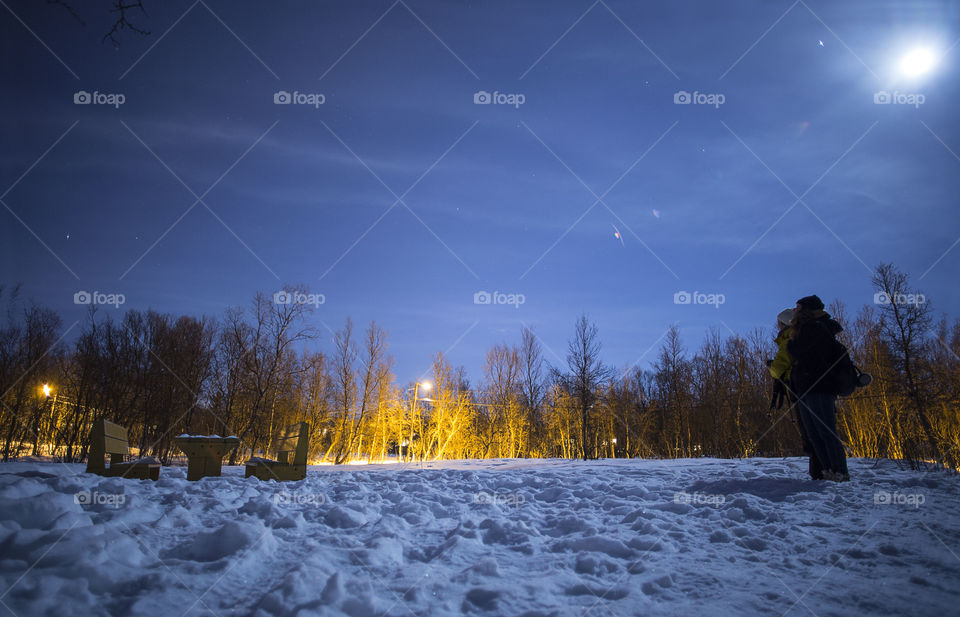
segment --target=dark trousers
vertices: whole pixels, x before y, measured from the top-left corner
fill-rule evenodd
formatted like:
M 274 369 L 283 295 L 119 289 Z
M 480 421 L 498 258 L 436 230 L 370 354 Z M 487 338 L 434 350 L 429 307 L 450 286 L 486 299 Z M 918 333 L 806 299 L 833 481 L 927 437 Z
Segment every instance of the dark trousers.
M 823 479 L 822 471 L 823 467 L 811 444 L 802 420 L 800 417 L 799 405 L 797 405 L 796 400 L 792 400 L 793 409 L 797 426 L 801 436 L 801 443 L 803 453 L 809 456 L 809 461 L 808 472 L 812 479 L 816 480 Z
M 811 393 L 799 398 L 798 407 L 800 419 L 810 450 L 810 474 L 815 479 L 820 476 L 821 470 L 844 474 L 848 473 L 845 450 L 836 430 L 836 396 L 824 394 Z

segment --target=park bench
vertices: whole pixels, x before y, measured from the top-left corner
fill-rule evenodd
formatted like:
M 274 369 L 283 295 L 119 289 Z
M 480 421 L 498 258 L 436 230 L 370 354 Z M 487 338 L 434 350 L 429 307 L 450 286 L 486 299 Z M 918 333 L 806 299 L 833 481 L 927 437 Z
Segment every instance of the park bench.
M 278 454 L 276 460 L 258 457 L 254 457 L 247 461 L 245 469 L 245 477 L 254 476 L 261 480 L 293 481 L 304 479 L 306 475 L 307 452 L 309 443 L 309 423 L 301 422 L 284 427 L 277 435 L 270 449 Z
M 151 457 L 143 458 L 130 461 L 123 461 L 129 454 L 129 448 L 126 428 L 104 419 L 95 421 L 92 429 L 87 467 L 85 472 L 105 476 L 117 476 L 129 478 L 159 480 L 160 463 Z M 110 455 L 110 466 L 106 467 L 105 460 L 106 455 Z

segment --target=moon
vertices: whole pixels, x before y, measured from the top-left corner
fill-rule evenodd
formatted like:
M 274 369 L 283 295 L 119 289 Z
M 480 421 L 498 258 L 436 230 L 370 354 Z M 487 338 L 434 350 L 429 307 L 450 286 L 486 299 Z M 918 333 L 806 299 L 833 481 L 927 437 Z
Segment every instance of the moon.
M 926 48 L 918 48 L 910 51 L 900 59 L 900 69 L 902 73 L 910 77 L 916 77 L 930 72 L 936 64 L 936 57 L 930 49 Z

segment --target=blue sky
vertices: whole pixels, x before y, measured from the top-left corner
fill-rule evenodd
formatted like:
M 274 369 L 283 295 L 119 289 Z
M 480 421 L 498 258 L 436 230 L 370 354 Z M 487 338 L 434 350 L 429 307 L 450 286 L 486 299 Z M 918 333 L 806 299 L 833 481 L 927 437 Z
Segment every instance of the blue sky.
M 692 350 L 708 327 L 744 332 L 771 325 L 777 312 L 809 292 L 856 307 L 873 302 L 869 270 L 883 260 L 897 263 L 931 299 L 937 313 L 960 314 L 956 277 L 960 232 L 960 136 L 955 119 L 960 12 L 954 2 L 675 2 L 659 5 L 619 2 L 271 2 L 269 14 L 251 2 L 145 2 L 148 14 L 130 16 L 149 36 L 120 32 L 118 47 L 99 41 L 113 21 L 106 2 L 77 4 L 84 26 L 59 7 L 20 0 L 0 7 L 2 64 L 1 282 L 23 282 L 25 295 L 60 311 L 67 327 L 86 312 L 72 300 L 78 290 L 125 294 L 125 307 L 214 316 L 287 283 L 303 283 L 326 298 L 312 318 L 321 329 L 375 319 L 388 330 L 400 380 L 417 378 L 438 350 L 478 380 L 484 351 L 495 343 L 517 341 L 523 324 L 533 327 L 557 364 L 580 312 L 599 324 L 607 361 L 618 366 L 652 361 L 659 338 L 675 322 Z M 938 61 L 925 75 L 909 76 L 899 66 L 904 54 L 926 48 Z M 124 95 L 122 106 L 73 104 L 75 91 Z M 323 94 L 323 105 L 274 104 L 277 91 Z M 479 291 L 524 295 L 522 306 L 474 304 Z M 724 295 L 721 306 L 674 304 L 681 291 Z M 478 91 L 523 95 L 523 105 L 474 103 Z M 723 96 L 720 105 L 674 103 L 678 92 Z M 894 104 L 875 104 L 881 90 L 898 98 Z

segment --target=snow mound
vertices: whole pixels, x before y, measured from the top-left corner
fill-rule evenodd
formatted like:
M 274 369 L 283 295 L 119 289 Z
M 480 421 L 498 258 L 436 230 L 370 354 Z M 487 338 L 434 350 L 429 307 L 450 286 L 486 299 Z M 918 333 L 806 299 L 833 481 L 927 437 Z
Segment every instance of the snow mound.
M 184 468 L 162 468 L 159 482 L 100 477 L 84 473 L 84 467 L 43 461 L 0 464 L 0 585 L 9 590 L 1 599 L 14 615 L 175 616 L 187 614 L 252 615 L 256 617 L 324 615 L 366 617 L 494 615 L 557 616 L 593 614 L 670 616 L 702 613 L 719 615 L 952 614 L 959 603 L 957 546 L 960 538 L 960 481 L 950 474 L 912 472 L 889 462 L 850 460 L 851 482 L 838 484 L 806 480 L 804 459 L 692 460 L 666 461 L 462 461 L 413 465 L 311 467 L 305 480 L 281 484 L 243 477 L 243 467 L 224 467 L 223 476 L 187 483 Z
M 162 554 L 163 558 L 171 558 L 202 562 L 212 562 L 241 554 L 259 545 L 258 551 L 261 556 L 275 548 L 276 544 L 269 529 L 259 521 L 252 522 L 228 521 L 218 528 L 209 532 L 198 533 L 185 542 Z

